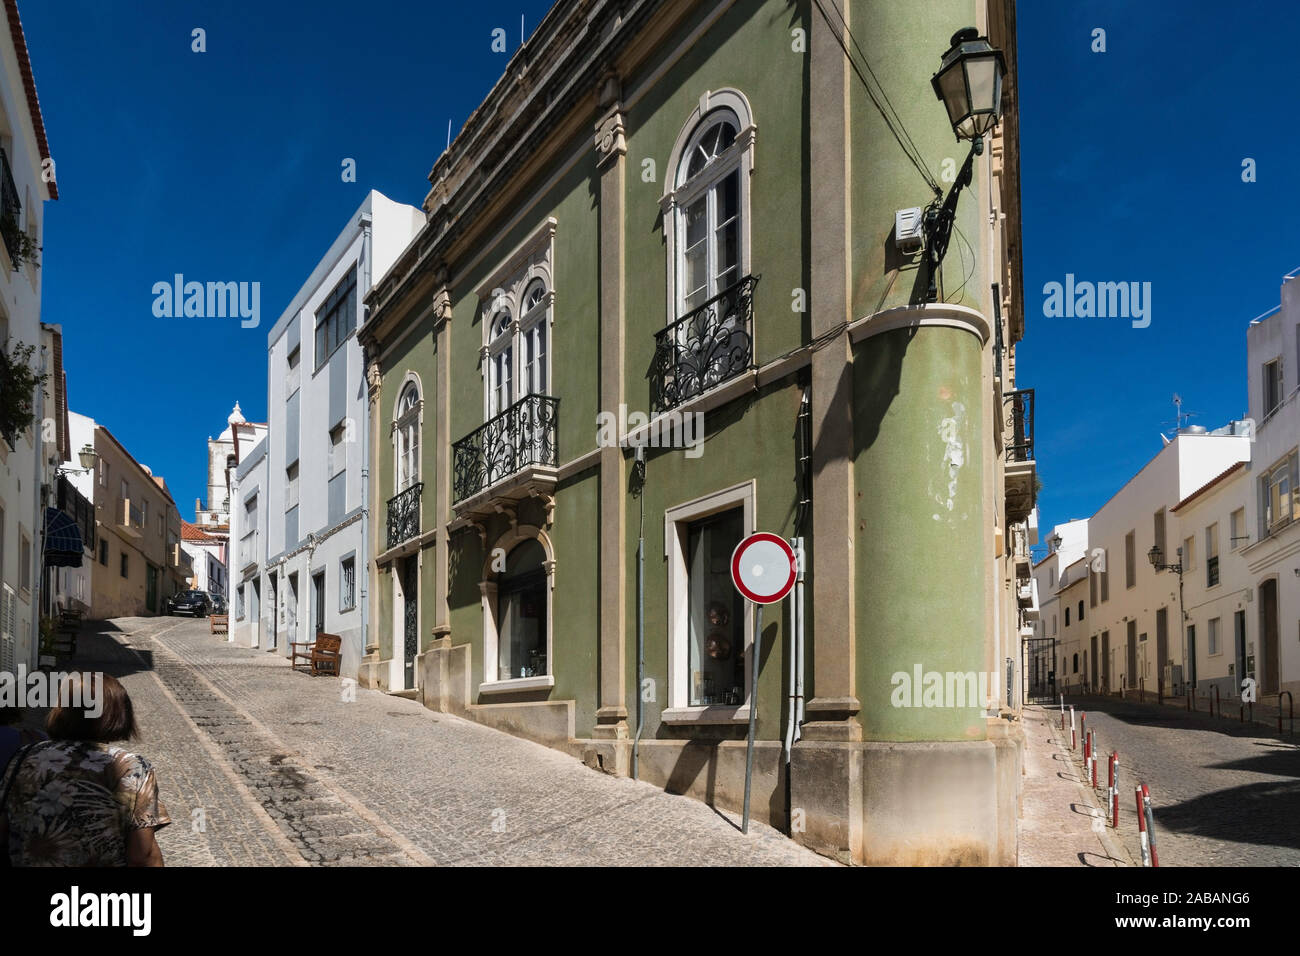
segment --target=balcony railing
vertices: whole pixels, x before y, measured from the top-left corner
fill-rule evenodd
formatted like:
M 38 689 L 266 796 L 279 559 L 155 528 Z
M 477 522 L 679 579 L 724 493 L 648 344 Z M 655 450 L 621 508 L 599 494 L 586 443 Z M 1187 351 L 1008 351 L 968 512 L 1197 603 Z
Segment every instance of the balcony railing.
M 453 489 L 455 502 L 462 501 L 527 467 L 557 465 L 558 398 L 531 393 L 453 445 Z
M 1003 400 L 1007 411 L 1005 424 L 1011 433 L 1011 440 L 1006 444 L 1005 461 L 1010 462 L 1034 462 L 1034 389 L 1026 389 L 1005 393 Z
M 13 177 L 7 154 L 4 150 L 0 148 L 0 232 L 11 260 L 16 260 L 18 250 L 21 204 Z
M 392 548 L 418 535 L 420 531 L 420 505 L 423 483 L 417 482 L 390 499 L 387 504 L 387 548 Z
M 649 375 L 651 410 L 656 413 L 672 409 L 747 370 L 753 362 L 752 344 L 753 294 L 758 276 L 747 276 L 656 334 L 655 354 Z

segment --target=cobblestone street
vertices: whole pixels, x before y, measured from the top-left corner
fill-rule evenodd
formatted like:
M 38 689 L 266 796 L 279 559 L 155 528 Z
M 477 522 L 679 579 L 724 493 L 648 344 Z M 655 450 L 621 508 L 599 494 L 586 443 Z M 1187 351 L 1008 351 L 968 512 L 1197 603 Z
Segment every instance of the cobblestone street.
M 1177 706 L 1143 705 L 1111 698 L 1077 698 L 1072 701 L 1077 713 L 1087 712 L 1087 727 L 1094 731 L 1098 753 L 1098 805 L 1103 805 L 1106 786 L 1106 760 L 1111 751 L 1119 752 L 1121 824 L 1119 838 L 1132 858 L 1138 857 L 1134 787 L 1136 782 L 1146 782 L 1151 794 L 1160 866 L 1300 866 L 1300 831 L 1295 822 L 1300 810 L 1300 746 L 1257 725 L 1239 723 L 1234 715 L 1226 718 L 1191 712 Z M 1056 708 L 1046 708 L 1047 726 L 1060 726 Z M 1063 748 L 1069 749 L 1069 729 L 1063 735 Z M 1068 763 L 1077 769 L 1078 756 Z
M 167 865 L 830 865 L 830 861 L 798 847 L 782 834 L 758 823 L 742 836 L 738 819 L 696 801 L 636 782 L 593 772 L 569 756 L 449 715 L 432 713 L 417 702 L 357 688 L 355 702 L 342 701 L 340 680 L 295 672 L 278 656 L 228 644 L 210 634 L 207 620 L 132 617 L 94 626 L 80 636 L 76 665 L 118 675 L 132 696 L 143 735 L 132 747 L 154 762 L 173 825 L 158 832 Z

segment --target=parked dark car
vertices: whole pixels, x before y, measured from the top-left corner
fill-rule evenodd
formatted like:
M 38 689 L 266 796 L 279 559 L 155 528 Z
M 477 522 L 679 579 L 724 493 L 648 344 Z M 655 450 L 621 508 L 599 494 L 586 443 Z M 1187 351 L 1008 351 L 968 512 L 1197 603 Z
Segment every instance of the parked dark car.
M 165 601 L 164 610 L 166 614 L 191 615 L 195 617 L 207 617 L 212 611 L 213 601 L 208 592 L 199 590 L 191 590 L 176 593 Z

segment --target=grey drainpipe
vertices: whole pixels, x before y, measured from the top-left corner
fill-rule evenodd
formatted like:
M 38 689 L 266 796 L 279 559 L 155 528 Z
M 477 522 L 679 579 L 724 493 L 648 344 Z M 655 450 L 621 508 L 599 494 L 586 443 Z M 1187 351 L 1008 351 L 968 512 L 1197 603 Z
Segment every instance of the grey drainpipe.
M 356 575 L 361 607 L 361 656 L 364 656 L 369 634 L 369 599 L 368 588 L 371 558 L 370 546 L 369 497 L 370 442 L 369 437 L 370 422 L 368 396 L 361 426 L 361 527 L 363 566 Z M 360 294 L 363 302 L 371 287 L 372 215 L 367 212 L 361 214 L 360 222 L 363 230 L 363 285 Z M 362 383 L 367 383 L 366 354 L 362 349 Z M 363 303 L 361 308 L 363 325 L 365 307 Z
M 637 551 L 637 568 L 636 591 L 637 610 L 636 633 L 636 685 L 634 689 L 637 714 L 637 725 L 632 754 L 632 779 L 639 780 L 639 745 L 644 725 L 644 704 L 642 692 L 644 665 L 644 495 L 645 473 L 645 450 L 643 445 L 637 445 L 634 468 L 638 478 L 638 497 L 640 501 L 640 521 Z

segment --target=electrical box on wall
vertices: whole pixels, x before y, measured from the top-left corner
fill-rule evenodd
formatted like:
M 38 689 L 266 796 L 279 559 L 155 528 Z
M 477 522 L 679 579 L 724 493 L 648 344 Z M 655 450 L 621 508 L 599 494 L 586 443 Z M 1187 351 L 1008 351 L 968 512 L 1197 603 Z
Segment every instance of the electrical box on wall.
M 905 254 L 913 254 L 921 251 L 923 244 L 923 211 L 920 206 L 896 211 L 895 240 L 897 248 Z

